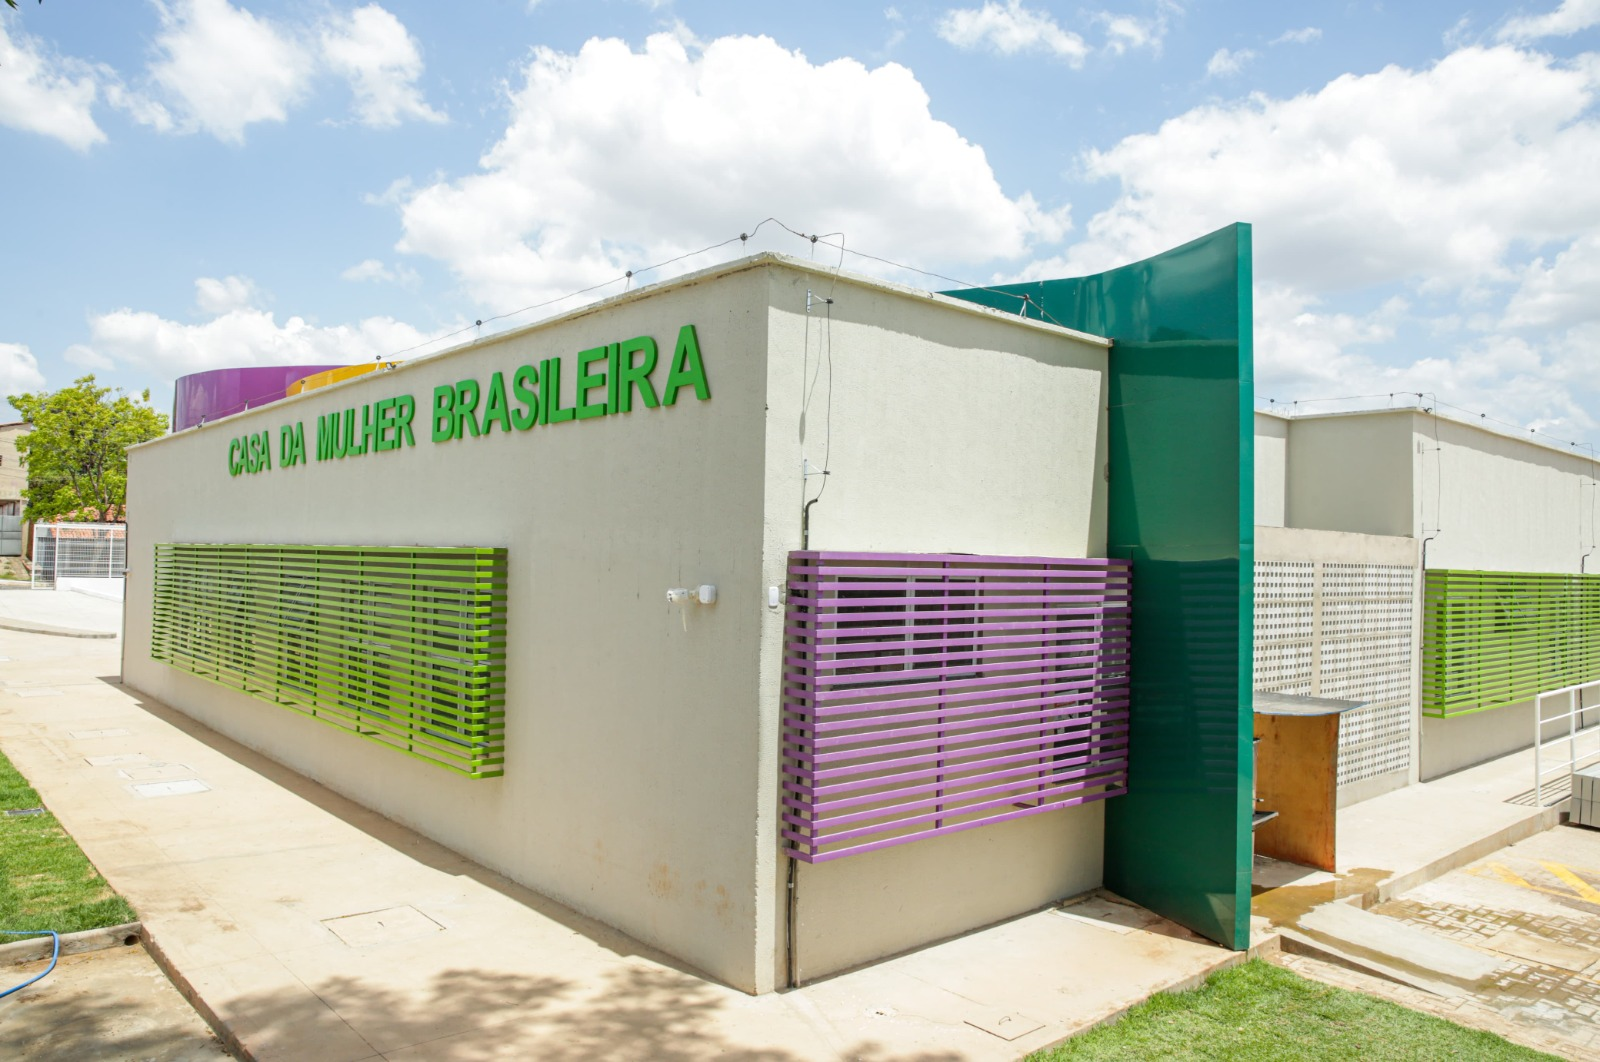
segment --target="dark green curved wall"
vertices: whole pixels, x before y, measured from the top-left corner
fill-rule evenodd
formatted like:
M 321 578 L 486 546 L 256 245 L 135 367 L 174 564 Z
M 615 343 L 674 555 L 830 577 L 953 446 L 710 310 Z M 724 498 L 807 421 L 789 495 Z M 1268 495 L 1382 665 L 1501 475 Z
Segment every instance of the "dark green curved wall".
M 1250 227 L 1238 223 L 1152 258 L 1093 276 L 946 293 L 1110 338 L 1108 547 L 1111 555 L 1133 559 L 1132 727 L 1129 793 L 1107 802 L 1106 887 L 1231 948 L 1248 947 L 1251 855 L 1251 668 L 1253 537 L 1253 377 Z

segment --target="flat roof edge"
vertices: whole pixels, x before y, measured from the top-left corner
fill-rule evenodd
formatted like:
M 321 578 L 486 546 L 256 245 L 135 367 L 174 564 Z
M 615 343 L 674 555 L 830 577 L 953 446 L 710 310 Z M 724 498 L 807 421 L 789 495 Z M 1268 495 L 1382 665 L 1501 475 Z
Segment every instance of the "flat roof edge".
M 1034 320 L 958 298 L 846 270 L 831 268 L 778 252 L 765 251 L 636 288 L 520 326 L 473 339 L 403 360 L 392 368 L 382 369 L 271 402 L 236 414 L 128 447 L 129 451 L 158 445 L 226 422 L 243 415 L 369 381 L 377 374 L 398 373 L 476 348 L 513 339 L 608 310 L 623 303 L 755 269 L 777 266 L 935 304 L 952 310 L 1109 349 L 1112 340 L 1045 321 Z

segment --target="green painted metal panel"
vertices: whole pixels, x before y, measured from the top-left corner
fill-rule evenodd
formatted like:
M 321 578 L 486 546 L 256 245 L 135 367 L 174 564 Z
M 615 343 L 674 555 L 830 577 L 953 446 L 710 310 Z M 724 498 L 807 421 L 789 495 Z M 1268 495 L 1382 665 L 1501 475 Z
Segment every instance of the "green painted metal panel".
M 1248 947 L 1251 867 L 1251 676 L 1253 581 L 1253 374 L 1250 227 L 1240 223 L 1149 259 L 1094 276 L 947 293 L 1110 338 L 1108 553 L 1134 560 L 1131 746 L 1129 793 L 1106 802 L 1106 886 L 1228 947 Z
M 504 769 L 506 550 L 493 548 L 401 547 L 165 543 L 156 545 L 151 654 L 156 660 L 473 778 L 500 776 Z
M 1422 663 L 1422 713 L 1441 718 L 1489 710 L 1531 699 L 1540 692 L 1600 679 L 1600 575 L 1451 570 L 1439 569 L 1425 572 Z

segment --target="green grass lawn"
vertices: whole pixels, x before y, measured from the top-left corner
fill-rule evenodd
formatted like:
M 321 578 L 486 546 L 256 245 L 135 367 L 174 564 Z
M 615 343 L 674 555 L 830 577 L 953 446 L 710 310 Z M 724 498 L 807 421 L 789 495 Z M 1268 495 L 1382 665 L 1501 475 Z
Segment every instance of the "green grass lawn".
M 1212 975 L 1202 987 L 1188 992 L 1157 995 L 1129 1011 L 1119 1022 L 1089 1031 L 1055 1048 L 1035 1054 L 1029 1062 L 1086 1062 L 1090 1060 L 1273 1060 L 1419 1060 L 1456 1059 L 1490 1062 L 1501 1060 L 1550 1060 L 1553 1056 L 1518 1046 L 1490 1033 L 1473 1030 L 1381 1000 L 1311 981 L 1259 959 Z
M 53 816 L 47 811 L 38 815 L 14 817 L 0 815 L 0 930 L 52 929 L 64 933 L 121 924 L 135 920 L 136 915 L 128 903 L 114 893 Z M 42 799 L 5 757 L 0 754 L 0 811 L 42 807 Z M 23 938 L 0 936 L 0 943 Z

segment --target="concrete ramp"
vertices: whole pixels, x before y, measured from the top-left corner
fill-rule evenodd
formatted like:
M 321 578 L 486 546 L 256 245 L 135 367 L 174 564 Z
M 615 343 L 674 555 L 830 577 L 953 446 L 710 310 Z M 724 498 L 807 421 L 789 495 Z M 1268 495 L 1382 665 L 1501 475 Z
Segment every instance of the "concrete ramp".
M 1409 924 L 1344 903 L 1334 903 L 1315 908 L 1299 919 L 1297 930 L 1285 930 L 1284 939 L 1291 949 L 1310 953 L 1442 996 L 1459 997 L 1469 988 L 1480 985 L 1505 967 L 1505 960 Z

